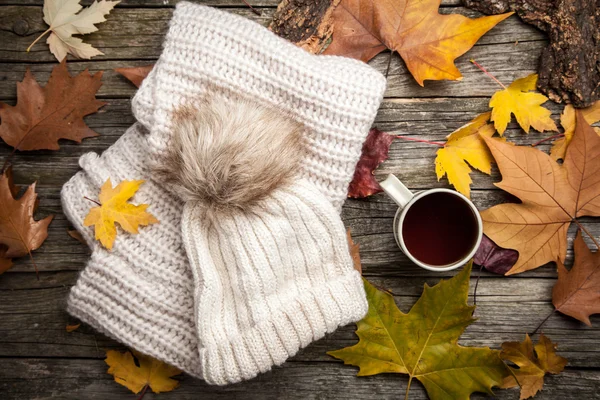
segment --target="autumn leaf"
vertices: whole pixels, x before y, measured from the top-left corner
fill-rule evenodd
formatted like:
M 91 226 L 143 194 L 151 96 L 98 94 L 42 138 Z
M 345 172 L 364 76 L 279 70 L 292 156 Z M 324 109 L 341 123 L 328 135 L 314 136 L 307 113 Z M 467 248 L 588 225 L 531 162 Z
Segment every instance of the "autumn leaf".
M 95 238 L 105 247 L 111 251 L 117 234 L 115 223 L 118 223 L 125 231 L 133 234 L 137 234 L 140 225 L 145 226 L 160 222 L 151 214 L 146 211 L 148 204 L 134 205 L 127 202 L 137 191 L 141 185 L 146 181 L 142 180 L 130 181 L 123 181 L 113 188 L 110 177 L 101 188 L 99 198 L 100 202 L 98 207 L 92 208 L 84 220 L 84 226 L 90 226 L 94 225 L 95 231 Z
M 473 262 L 478 265 L 482 266 L 487 270 L 494 273 L 503 275 L 507 273 L 516 262 L 518 258 L 518 252 L 514 250 L 501 248 L 497 245 L 485 235 L 483 235 L 481 243 L 473 258 Z
M 541 334 L 538 344 L 534 346 L 528 334 L 523 342 L 506 342 L 502 344 L 501 358 L 515 364 L 520 368 L 514 368 L 510 367 L 514 375 L 507 376 L 502 387 L 507 388 L 514 387 L 520 385 L 521 389 L 520 400 L 526 399 L 534 396 L 538 391 L 542 390 L 545 373 L 557 374 L 562 372 L 567 363 L 566 359 L 556 354 L 556 344 L 552 343 L 547 337 Z
M 501 385 L 509 371 L 499 357 L 499 351 L 482 348 L 459 346 L 457 342 L 464 329 L 475 320 L 472 315 L 475 307 L 467 304 L 471 264 L 469 263 L 459 274 L 432 287 L 425 285 L 423 293 L 407 315 L 397 308 L 392 295 L 378 290 L 365 279 L 365 288 L 369 305 L 367 316 L 357 323 L 358 343 L 353 346 L 327 353 L 359 368 L 358 377 L 385 373 L 409 374 L 407 396 L 413 379 L 420 380 L 431 399 L 467 399 L 473 391 L 491 393 L 491 387 Z
M 118 383 L 126 387 L 134 393 L 137 394 L 147 386 L 155 393 L 170 392 L 178 386 L 179 382 L 171 378 L 182 373 L 176 368 L 165 363 L 135 351 L 126 351 L 124 354 L 114 350 L 107 350 L 105 362 L 109 365 L 108 373 L 114 376 L 114 380 Z M 138 361 L 139 367 L 134 360 L 134 355 Z
M 381 162 L 385 161 L 388 157 L 389 148 L 395 137 L 372 127 L 363 145 L 361 156 L 357 164 L 352 181 L 349 186 L 348 197 L 355 198 L 363 198 L 383 191 L 373 174 L 373 172 Z
M 117 68 L 113 70 L 122 75 L 135 85 L 135 86 L 139 88 L 144 79 L 145 79 L 152 69 L 154 65 L 149 65 L 145 66 L 137 67 L 121 68 Z
M 38 84 L 28 69 L 22 82 L 17 83 L 17 104 L 13 107 L 0 102 L 0 137 L 9 145 L 18 150 L 39 150 L 44 149 L 55 150 L 59 149 L 58 139 L 66 139 L 78 142 L 85 138 L 99 135 L 88 127 L 83 120 L 84 116 L 94 113 L 106 103 L 95 99 L 95 95 L 101 84 L 102 71 L 91 76 L 86 69 L 74 78 L 70 76 L 65 62 L 54 67 L 47 85 L 43 88 Z
M 561 120 L 561 124 L 564 130 L 564 137 L 554 141 L 550 153 L 551 157 L 556 160 L 563 159 L 566 153 L 566 149 L 572 138 L 575 127 L 575 108 L 571 105 L 567 105 L 564 109 L 560 119 Z M 600 121 L 600 100 L 588 107 L 580 110 L 587 122 L 591 125 Z M 593 129 L 600 135 L 600 128 L 597 127 Z
M 504 248 L 513 249 L 519 251 L 519 258 L 507 275 L 523 272 L 557 260 L 564 261 L 567 251 L 567 231 L 572 221 L 581 216 L 600 216 L 600 185 L 598 178 L 600 167 L 600 138 L 587 123 L 580 112 L 577 112 L 577 124 L 571 143 L 568 148 L 563 165 L 558 165 L 548 154 L 528 146 L 512 146 L 495 139 L 484 138 L 497 163 L 503 179 L 495 185 L 520 199 L 522 204 L 511 203 L 501 204 L 481 212 L 485 234 L 498 245 Z
M 490 137 L 494 135 L 495 131 L 493 125 L 489 123 L 490 113 L 488 112 L 478 116 L 472 121 L 458 129 L 449 135 L 445 146 L 437 151 L 437 156 L 435 161 L 436 169 L 436 173 L 438 181 L 446 175 L 450 184 L 451 184 L 461 193 L 467 197 L 470 197 L 470 186 L 472 182 L 470 177 L 471 167 L 475 168 L 489 175 L 491 172 L 491 165 L 493 158 L 490 152 L 482 138 L 483 136 Z
M 105 17 L 119 1 L 95 1 L 89 7 L 82 10 L 83 7 L 79 4 L 79 0 L 45 0 L 43 10 L 44 20 L 50 27 L 38 37 L 29 47 L 28 52 L 34 44 L 44 36 L 50 32 L 50 35 L 47 40 L 50 50 L 59 62 L 63 60 L 69 53 L 79 58 L 88 59 L 95 56 L 105 54 L 84 42 L 80 39 L 71 35 L 80 35 L 92 33 L 99 29 L 94 25 L 106 21 Z
M 360 256 L 360 245 L 354 242 L 351 235 L 351 231 L 348 227 L 347 232 L 347 239 L 350 251 L 350 252 L 353 262 L 354 269 L 355 269 L 360 273 L 362 274 L 362 266 Z
M 546 131 L 558 131 L 554 122 L 550 117 L 551 111 L 541 106 L 549 99 L 540 93 L 531 92 L 536 88 L 538 74 L 533 74 L 524 78 L 518 79 L 503 90 L 496 92 L 490 99 L 489 105 L 492 109 L 491 119 L 494 123 L 496 129 L 500 135 L 503 135 L 511 119 L 511 114 L 515 115 L 517 121 L 523 130 L 528 134 L 531 127 L 541 132 Z
M 0 274 L 4 273 L 5 272 L 12 267 L 13 264 L 12 259 L 6 257 L 7 246 L 1 245 L 0 246 Z
M 0 178 L 0 244 L 4 249 L 0 259 L 7 259 L 20 257 L 28 255 L 32 257 L 32 252 L 40 247 L 48 236 L 47 228 L 54 216 L 49 216 L 37 222 L 33 217 L 37 207 L 37 195 L 35 191 L 35 183 L 29 186 L 23 195 L 17 199 L 18 188 L 13 184 L 12 171 L 9 167 Z M 10 261 L 0 261 L 2 271 L 10 267 Z
M 457 14 L 443 15 L 438 12 L 441 0 L 343 0 L 333 13 L 334 29 L 332 41 L 323 54 L 340 55 L 359 59 L 366 62 L 387 48 L 398 53 L 417 82 L 422 86 L 425 80 L 458 80 L 463 77 L 454 64 L 455 59 L 469 50 L 480 37 L 512 13 L 471 19 Z
M 574 242 L 575 261 L 573 267 L 568 271 L 562 262 L 557 261 L 558 271 L 558 279 L 553 289 L 552 296 L 553 303 L 557 311 L 570 316 L 590 326 L 591 324 L 589 317 L 593 314 L 600 313 L 600 252 L 592 253 L 582 238 L 581 231 L 579 231 Z
M 74 239 L 85 245 L 87 245 L 86 241 L 85 240 L 79 231 L 75 230 L 67 230 L 68 235 Z
M 81 323 L 77 323 L 79 324 L 70 325 L 66 325 L 66 332 L 69 333 L 70 333 L 78 329 L 81 325 Z

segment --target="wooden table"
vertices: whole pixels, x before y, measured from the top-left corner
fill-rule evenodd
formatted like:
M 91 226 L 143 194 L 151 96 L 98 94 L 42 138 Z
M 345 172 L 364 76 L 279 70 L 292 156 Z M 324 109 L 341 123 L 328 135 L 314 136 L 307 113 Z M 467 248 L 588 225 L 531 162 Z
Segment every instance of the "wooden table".
M 174 4 L 174 0 L 123 0 L 94 34 L 85 36 L 85 40 L 106 53 L 89 61 L 69 60 L 68 67 L 73 74 L 87 68 L 92 72 L 104 71 L 103 83 L 98 96 L 109 104 L 85 120 L 100 136 L 79 144 L 63 141 L 59 151 L 20 152 L 13 160 L 16 184 L 28 184 L 37 180 L 40 203 L 38 217 L 55 214 L 46 243 L 34 253 L 41 272 L 38 282 L 29 259 L 21 258 L 0 280 L 0 399 L 60 398 L 87 399 L 134 399 L 134 395 L 107 375 L 104 350 L 123 346 L 85 326 L 67 334 L 64 326 L 78 322 L 65 312 L 66 295 L 89 257 L 87 248 L 67 235 L 68 223 L 60 210 L 60 188 L 78 169 L 78 157 L 87 152 L 103 152 L 134 122 L 129 101 L 136 89 L 112 68 L 147 65 L 156 61 Z M 427 82 L 425 88 L 418 87 L 397 55 L 391 62 L 386 96 L 374 125 L 384 131 L 438 141 L 488 108 L 489 98 L 499 87 L 467 61 L 473 57 L 505 84 L 533 72 L 546 41 L 542 34 L 513 16 L 484 36 L 472 50 L 456 62 L 465 77 L 461 82 Z M 184 375 L 179 388 L 169 394 L 146 394 L 145 399 L 284 398 L 403 398 L 408 377 L 390 374 L 357 379 L 356 370 L 324 354 L 328 351 L 355 343 L 354 326 L 348 326 L 308 347 L 284 365 L 251 381 L 226 387 L 213 387 Z M 520 341 L 552 311 L 551 290 L 556 280 L 555 265 L 550 265 L 509 278 L 483 272 L 478 291 L 477 322 L 470 326 L 460 340 L 462 345 L 499 347 L 504 340 Z M 398 305 L 406 313 L 421 293 L 424 283 L 432 285 L 453 273 L 432 273 L 416 267 L 398 250 L 391 231 L 396 206 L 382 194 L 369 199 L 347 201 L 342 215 L 346 224 L 351 227 L 355 241 L 360 244 L 365 278 L 395 293 Z M 46 27 L 42 19 L 42 0 L 0 0 L 0 100 L 12 104 L 16 103 L 16 82 L 21 80 L 27 67 L 45 84 L 56 61 L 44 43 L 37 44 L 29 54 L 24 50 Z M 553 314 L 542 329 L 559 347 L 559 353 L 570 361 L 563 374 L 548 377 L 539 399 L 600 399 L 600 317 L 592 317 L 593 328 L 561 315 Z M 379 178 L 393 172 L 413 190 L 448 186 L 447 181 L 437 182 L 433 162 L 437 148 L 426 144 L 397 140 L 391 145 L 390 158 L 376 171 Z M 491 177 L 474 172 L 472 200 L 482 209 L 509 199 L 492 185 L 501 179 L 496 170 Z M 220 7 L 268 25 L 278 0 L 251 0 L 263 14 L 257 17 L 239 0 L 204 0 L 199 2 Z M 513 122 L 506 135 L 521 145 L 548 136 L 536 133 L 523 135 Z M 476 14 L 458 5 L 458 0 L 445 0 L 441 13 Z M 370 64 L 381 72 L 386 69 L 389 52 L 378 55 Z M 600 231 L 599 221 L 587 217 L 581 220 L 598 238 Z M 517 390 L 496 390 L 500 399 L 518 399 Z M 411 390 L 411 399 L 427 398 L 424 389 L 417 383 Z M 4 161 L 12 149 L 0 143 L 0 160 Z M 547 103 L 557 118 L 563 106 Z M 575 233 L 570 229 L 570 244 Z M 573 259 L 569 250 L 568 263 Z

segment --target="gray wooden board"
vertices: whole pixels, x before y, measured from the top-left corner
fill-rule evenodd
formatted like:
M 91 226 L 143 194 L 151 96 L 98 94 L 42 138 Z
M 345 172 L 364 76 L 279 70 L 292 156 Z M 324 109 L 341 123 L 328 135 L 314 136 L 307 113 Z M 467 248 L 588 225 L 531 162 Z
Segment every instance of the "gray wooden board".
M 93 59 L 68 62 L 71 73 L 104 71 L 103 84 L 98 96 L 109 104 L 85 120 L 100 136 L 77 144 L 61 140 L 61 150 L 17 153 L 14 159 L 16 183 L 24 185 L 37 181 L 40 203 L 37 218 L 55 214 L 46 243 L 34 253 L 41 277 L 37 281 L 29 258 L 17 259 L 13 268 L 0 277 L 0 392 L 3 399 L 46 398 L 100 399 L 134 398 L 130 392 L 113 381 L 103 360 L 105 349 L 123 346 L 84 325 L 68 334 L 65 325 L 78 322 L 64 311 L 67 294 L 89 256 L 89 249 L 66 234 L 70 226 L 60 209 L 60 186 L 78 170 L 77 158 L 88 151 L 103 152 L 134 122 L 129 101 L 136 89 L 112 69 L 152 64 L 160 54 L 160 47 L 175 0 L 124 0 L 97 32 L 84 38 L 107 55 Z M 397 55 L 392 58 L 386 95 L 374 125 L 389 133 L 443 142 L 445 136 L 488 108 L 489 97 L 499 88 L 468 61 L 473 57 L 506 83 L 533 72 L 546 41 L 542 33 L 512 17 L 483 37 L 457 64 L 464 76 L 462 82 L 427 82 L 424 88 L 418 87 Z M 347 326 L 313 344 L 280 367 L 249 382 L 222 388 L 211 387 L 191 377 L 182 377 L 180 387 L 171 393 L 146 395 L 146 399 L 239 398 L 399 398 L 404 395 L 407 377 L 390 375 L 356 378 L 356 368 L 344 366 L 324 353 L 356 342 L 353 326 Z M 497 349 L 503 341 L 522 340 L 552 310 L 551 291 L 556 279 L 555 267 L 550 264 L 514 277 L 502 277 L 483 271 L 477 294 L 477 321 L 468 328 L 459 343 L 468 346 L 489 346 Z M 432 273 L 414 266 L 395 246 L 391 226 L 395 210 L 395 204 L 380 194 L 364 200 L 348 200 L 342 213 L 345 224 L 352 229 L 354 240 L 360 244 L 364 275 L 377 285 L 393 292 L 400 308 L 406 312 L 420 295 L 424 283 L 432 285 L 454 273 Z M 45 83 L 55 62 L 42 40 L 29 54 L 23 51 L 46 28 L 42 19 L 42 0 L 0 0 L 0 99 L 13 106 L 16 101 L 16 84 L 29 67 L 40 82 Z M 559 353 L 570 360 L 565 373 L 547 377 L 540 399 L 576 398 L 582 399 L 600 398 L 600 356 L 598 327 L 588 327 L 568 317 L 554 313 L 542 330 L 559 344 Z M 434 170 L 435 146 L 397 139 L 390 148 L 389 159 L 375 172 L 378 178 L 394 172 L 413 190 L 449 186 L 445 180 L 438 182 Z M 472 198 L 480 209 L 512 199 L 492 185 L 501 178 L 495 169 L 490 177 L 474 171 Z M 249 3 L 260 8 L 262 16 L 256 16 L 238 0 L 207 0 L 198 2 L 220 7 L 268 25 L 278 0 L 253 0 Z M 534 132 L 526 136 L 512 122 L 506 135 L 517 144 L 528 144 L 550 135 Z M 459 6 L 458 0 L 442 1 L 442 13 L 476 14 Z M 378 55 L 370 64 L 384 73 L 388 65 L 389 51 Z M 600 220 L 585 217 L 581 221 L 595 236 L 600 237 Z M 495 390 L 500 399 L 517 399 L 518 393 L 514 390 Z M 411 399 L 427 398 L 421 385 L 412 386 Z M 547 104 L 557 122 L 563 105 Z M 0 143 L 0 162 L 12 151 L 8 146 Z M 569 238 L 570 247 L 576 228 L 572 225 Z M 573 255 L 569 246 L 567 263 L 572 263 Z M 470 301 L 477 273 L 473 272 Z M 596 315 L 591 321 L 597 325 L 600 321 Z M 548 151 L 547 143 L 539 148 Z

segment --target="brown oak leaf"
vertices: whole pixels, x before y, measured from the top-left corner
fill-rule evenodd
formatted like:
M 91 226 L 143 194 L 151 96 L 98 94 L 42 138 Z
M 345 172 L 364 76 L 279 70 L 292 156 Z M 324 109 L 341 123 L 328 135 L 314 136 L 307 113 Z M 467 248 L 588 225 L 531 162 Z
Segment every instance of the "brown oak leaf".
M 139 88 L 143 81 L 147 76 L 155 65 L 148 65 L 146 66 L 137 67 L 119 68 L 115 68 L 114 71 L 122 75 L 135 85 L 135 86 Z
M 423 86 L 424 80 L 458 80 L 463 77 L 454 64 L 455 59 L 469 50 L 481 36 L 513 13 L 508 13 L 495 16 L 488 16 L 472 19 L 457 14 L 443 15 L 438 12 L 441 0 L 343 0 L 333 13 L 334 23 L 333 39 L 323 54 L 341 55 L 356 58 L 366 62 L 387 48 L 398 53 L 405 62 L 407 67 L 419 85 Z
M 381 162 L 385 161 L 388 157 L 389 148 L 395 137 L 379 130 L 372 127 L 363 145 L 361 156 L 357 164 L 353 178 L 349 186 L 348 197 L 355 198 L 363 198 L 383 191 L 379 184 L 374 177 L 373 172 Z
M 561 373 L 567 363 L 566 359 L 556 354 L 556 345 L 541 333 L 538 344 L 534 346 L 528 334 L 523 342 L 503 342 L 500 357 L 517 365 L 520 368 L 515 368 L 509 367 L 515 375 L 506 377 L 502 386 L 504 388 L 509 388 L 517 386 L 516 379 L 521 389 L 520 400 L 526 399 L 532 397 L 542 389 L 546 373 L 556 374 Z
M 508 271 L 507 275 L 523 272 L 557 260 L 564 261 L 567 251 L 567 231 L 571 223 L 581 216 L 600 216 L 600 138 L 585 120 L 580 111 L 576 111 L 576 128 L 571 142 L 567 150 L 564 162 L 561 166 L 547 154 L 529 146 L 513 146 L 494 139 L 484 138 L 496 161 L 503 179 L 496 186 L 519 198 L 523 203 L 508 203 L 497 205 L 481 212 L 485 234 L 499 246 L 518 251 L 519 257 L 515 265 Z
M 37 208 L 38 203 L 35 191 L 35 183 L 29 186 L 23 195 L 18 200 L 16 196 L 18 189 L 13 182 L 12 175 L 12 171 L 9 167 L 0 178 L 0 245 L 6 246 L 6 251 L 1 258 L 13 258 L 25 256 L 40 247 L 46 239 L 48 235 L 47 229 L 54 216 L 50 216 L 38 221 L 34 220 L 33 215 Z
M 557 261 L 558 271 L 558 279 L 553 289 L 552 296 L 553 303 L 557 311 L 570 316 L 590 326 L 591 324 L 589 317 L 593 314 L 600 313 L 600 252 L 592 253 L 584 241 L 580 231 L 579 231 L 574 242 L 575 261 L 573 267 L 568 271 L 562 262 Z
M 68 139 L 79 143 L 82 139 L 99 135 L 85 124 L 83 117 L 95 112 L 106 103 L 96 99 L 95 95 L 101 85 L 102 72 L 98 72 L 91 76 L 87 69 L 75 77 L 71 77 L 64 61 L 54 67 L 50 78 L 45 87 L 41 87 L 28 69 L 22 82 L 17 83 L 17 104 L 13 107 L 0 102 L 0 137 L 9 145 L 18 150 L 39 150 L 44 149 L 55 150 L 59 149 L 58 139 Z

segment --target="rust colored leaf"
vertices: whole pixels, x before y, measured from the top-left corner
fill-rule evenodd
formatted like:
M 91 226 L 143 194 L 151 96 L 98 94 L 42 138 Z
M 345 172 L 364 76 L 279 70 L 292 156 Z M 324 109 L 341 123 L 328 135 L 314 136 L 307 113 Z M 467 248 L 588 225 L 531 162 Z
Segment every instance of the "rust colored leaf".
M 473 262 L 478 265 L 482 266 L 487 270 L 494 273 L 503 275 L 508 272 L 518 259 L 518 252 L 514 250 L 501 248 L 497 245 L 485 235 L 483 235 L 481 243 L 473 259 Z
M 7 246 L 1 245 L 0 246 L 0 274 L 4 273 L 5 272 L 12 267 L 13 263 L 12 264 L 12 259 L 6 257 Z
M 68 235 L 74 239 L 85 245 L 87 245 L 87 244 L 84 239 L 80 232 L 76 230 L 67 230 Z
M 389 148 L 395 137 L 379 130 L 373 127 L 369 133 L 366 140 L 363 145 L 361 156 L 356 167 L 353 179 L 349 186 L 348 197 L 355 198 L 363 198 L 383 191 L 374 176 L 373 172 L 381 162 L 385 161 L 388 157 Z
M 353 265 L 356 270 L 360 273 L 362 274 L 362 266 L 360 256 L 360 245 L 354 242 L 351 235 L 351 231 L 348 227 L 347 232 L 347 239 L 350 251 L 351 256 L 353 261 Z
M 87 69 L 75 77 L 70 76 L 64 60 L 59 65 L 55 66 L 48 82 L 45 87 L 41 87 L 28 69 L 22 82 L 17 83 L 17 94 L 18 100 L 16 106 L 9 106 L 0 102 L 0 137 L 9 145 L 18 150 L 39 150 L 44 149 L 55 150 L 59 149 L 58 139 L 67 139 L 80 143 L 82 139 L 99 135 L 88 127 L 83 120 L 84 116 L 94 113 L 106 103 L 96 99 L 95 95 L 101 85 L 102 72 L 98 72 L 91 76 Z
M 600 138 L 586 121 L 581 112 L 576 111 L 576 128 L 571 142 L 567 150 L 563 165 L 560 165 L 545 153 L 529 146 L 512 146 L 495 139 L 484 138 L 498 165 L 503 179 L 497 186 L 520 199 L 522 204 L 511 203 L 501 204 L 485 210 L 481 213 L 484 224 L 484 233 L 499 246 L 519 251 L 519 258 L 507 275 L 527 271 L 556 260 L 564 261 L 567 251 L 567 231 L 571 223 L 579 217 L 586 216 L 600 216 Z
M 69 333 L 70 333 L 78 329 L 81 325 L 81 323 L 77 323 L 79 324 L 69 325 L 67 325 L 66 328 L 66 332 Z
M 558 271 L 558 279 L 553 289 L 552 298 L 553 303 L 557 311 L 575 318 L 591 327 L 590 315 L 600 313 L 600 252 L 592 253 L 584 241 L 580 232 L 578 232 L 574 244 L 575 261 L 573 267 L 568 271 L 561 261 L 557 261 Z
M 6 250 L 1 257 L 4 258 L 13 258 L 31 255 L 31 251 L 38 249 L 46 239 L 48 235 L 47 230 L 48 226 L 54 217 L 50 216 L 38 221 L 34 220 L 33 216 L 37 208 L 37 195 L 35 192 L 35 183 L 29 186 L 23 195 L 18 199 L 15 197 L 18 191 L 12 180 L 12 170 L 9 168 L 0 178 L 0 245 L 5 246 Z
M 359 59 L 366 62 L 387 48 L 398 53 L 417 82 L 422 86 L 425 80 L 458 80 L 463 77 L 454 64 L 455 59 L 469 50 L 481 36 L 513 13 L 508 13 L 496 16 L 489 16 L 472 19 L 456 14 L 445 15 L 439 14 L 438 10 L 441 0 L 343 0 L 333 13 L 334 25 L 333 40 L 323 54 L 342 55 Z
M 144 80 L 150 72 L 155 65 L 149 65 L 145 66 L 137 67 L 121 68 L 117 68 L 113 70 L 122 75 L 130 81 L 137 87 L 139 88 Z

